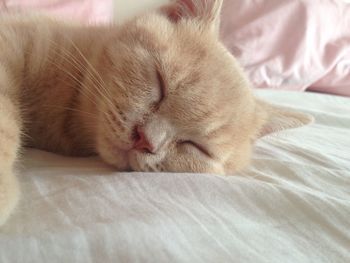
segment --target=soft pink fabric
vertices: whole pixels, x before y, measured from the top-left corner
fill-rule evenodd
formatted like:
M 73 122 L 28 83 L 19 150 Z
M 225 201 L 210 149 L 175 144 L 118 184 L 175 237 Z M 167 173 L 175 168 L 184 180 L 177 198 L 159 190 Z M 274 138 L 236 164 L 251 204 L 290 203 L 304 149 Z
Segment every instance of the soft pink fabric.
M 0 0 L 0 8 L 6 7 L 11 10 L 11 9 L 22 10 L 40 10 L 53 15 L 63 18 L 71 19 L 86 23 L 103 23 L 108 22 L 112 20 L 113 10 L 112 0 Z
M 350 5 L 344 0 L 226 0 L 223 8 L 222 31 L 222 36 L 225 43 L 244 65 L 255 87 L 297 90 L 304 90 L 308 88 L 318 91 L 350 96 Z

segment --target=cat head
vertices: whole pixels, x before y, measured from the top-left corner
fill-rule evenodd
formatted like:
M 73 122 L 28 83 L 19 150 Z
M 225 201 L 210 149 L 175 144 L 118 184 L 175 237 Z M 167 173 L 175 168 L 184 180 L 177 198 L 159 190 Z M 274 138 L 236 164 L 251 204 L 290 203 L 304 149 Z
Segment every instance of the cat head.
M 103 77 L 107 87 L 99 103 L 99 122 L 96 134 L 96 146 L 98 152 L 104 160 L 121 170 L 130 169 L 138 171 L 199 172 L 225 174 L 242 169 L 250 159 L 252 144 L 258 137 L 276 130 L 295 127 L 307 123 L 309 118 L 300 113 L 293 113 L 256 100 L 251 92 L 250 84 L 242 70 L 234 58 L 219 41 L 219 17 L 222 0 L 206 1 L 184 0 L 164 7 L 159 11 L 134 18 L 121 26 L 117 35 L 112 38 L 105 50 L 103 58 Z

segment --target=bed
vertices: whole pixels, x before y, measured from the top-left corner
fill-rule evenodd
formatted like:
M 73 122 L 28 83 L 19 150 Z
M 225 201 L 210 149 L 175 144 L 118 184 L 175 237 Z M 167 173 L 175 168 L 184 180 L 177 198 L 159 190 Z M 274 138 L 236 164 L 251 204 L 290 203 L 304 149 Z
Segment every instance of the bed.
M 20 205 L 11 219 L 0 231 L 0 263 L 46 262 L 83 262 L 292 262 L 350 262 L 350 98 L 312 93 L 260 90 L 257 95 L 269 101 L 312 114 L 315 118 L 315 123 L 298 129 L 285 131 L 265 137 L 257 142 L 251 166 L 244 172 L 227 177 L 208 174 L 133 173 L 117 173 L 96 158 L 74 159 L 34 150 L 27 150 L 23 155 L 23 161 L 18 174 L 23 192 Z

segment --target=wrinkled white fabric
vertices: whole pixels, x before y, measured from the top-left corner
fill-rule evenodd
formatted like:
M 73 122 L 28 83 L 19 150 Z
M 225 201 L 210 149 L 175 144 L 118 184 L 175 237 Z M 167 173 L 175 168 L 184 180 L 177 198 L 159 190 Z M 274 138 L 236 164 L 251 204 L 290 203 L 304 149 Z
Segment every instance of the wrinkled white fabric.
M 251 167 L 245 172 L 231 177 L 197 174 L 177 174 L 117 173 L 96 159 L 72 159 L 32 150 L 25 152 L 19 174 L 23 193 L 20 205 L 10 221 L 0 229 L 0 263 L 44 262 L 86 263 L 93 262 L 236 262 L 272 262 L 281 263 L 326 262 L 339 263 L 350 262 L 350 99 L 319 94 L 261 91 L 260 96 L 283 105 L 302 110 L 315 116 L 316 123 L 300 129 L 286 131 L 266 137 L 258 142 Z

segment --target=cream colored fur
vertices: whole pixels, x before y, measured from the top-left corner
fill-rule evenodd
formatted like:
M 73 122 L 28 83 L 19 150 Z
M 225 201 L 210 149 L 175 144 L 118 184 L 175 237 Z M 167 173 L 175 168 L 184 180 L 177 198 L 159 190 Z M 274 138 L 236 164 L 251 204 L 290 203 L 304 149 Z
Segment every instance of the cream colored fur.
M 103 160 L 121 170 L 184 172 L 197 172 L 223 174 L 230 174 L 245 167 L 249 162 L 252 144 L 257 137 L 280 129 L 296 127 L 308 122 L 308 118 L 300 113 L 293 113 L 256 100 L 252 95 L 250 85 L 242 70 L 232 56 L 218 40 L 218 29 L 221 1 L 192 1 L 183 6 L 176 4 L 165 7 L 161 11 L 139 16 L 122 25 L 96 26 L 70 25 L 40 17 L 25 15 L 9 15 L 0 17 L 0 224 L 5 221 L 15 206 L 19 192 L 13 168 L 21 145 L 73 156 L 84 156 L 99 154 Z M 135 143 L 139 138 L 139 128 L 152 148 L 152 153 L 135 148 Z

